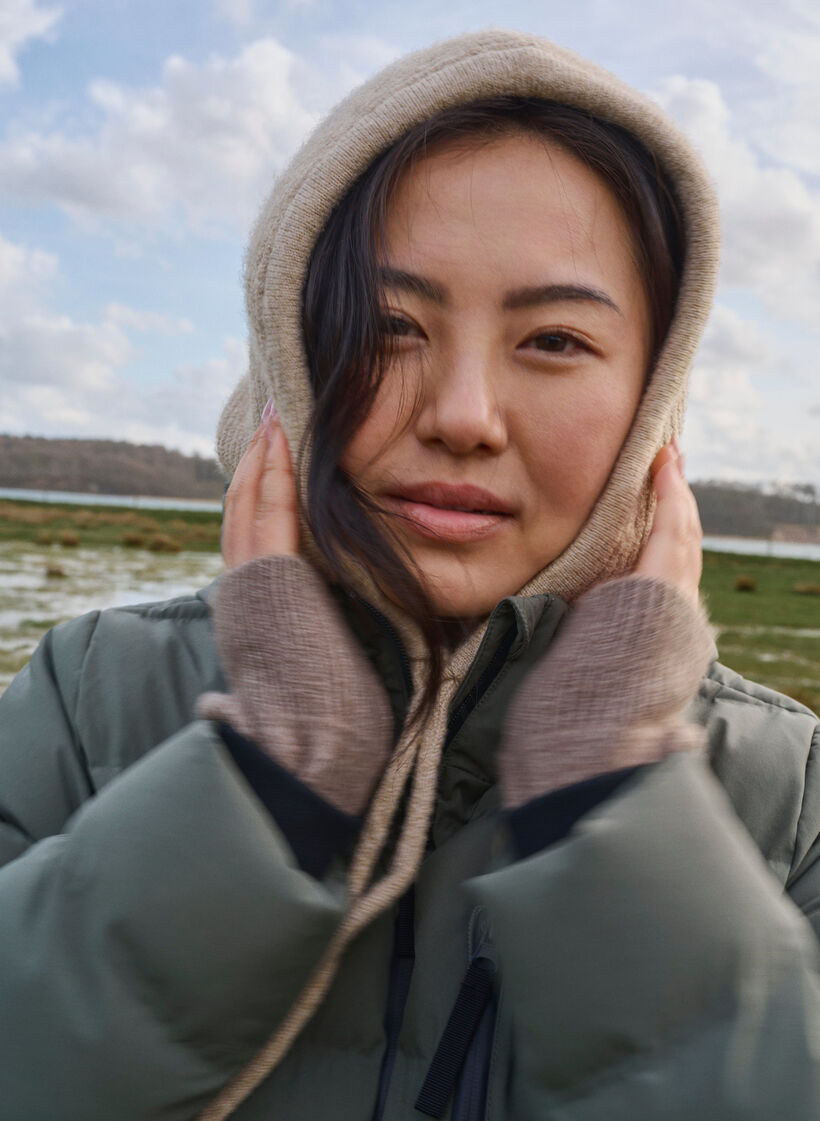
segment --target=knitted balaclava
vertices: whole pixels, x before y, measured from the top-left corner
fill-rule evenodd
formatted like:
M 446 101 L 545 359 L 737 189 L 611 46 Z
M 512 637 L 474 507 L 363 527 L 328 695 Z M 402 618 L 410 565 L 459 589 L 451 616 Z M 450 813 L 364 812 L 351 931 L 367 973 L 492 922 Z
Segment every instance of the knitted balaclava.
M 711 184 L 688 143 L 654 104 L 602 69 L 541 38 L 497 29 L 458 37 L 400 59 L 346 97 L 317 128 L 275 184 L 255 226 L 247 255 L 246 294 L 250 334 L 250 367 L 224 409 L 218 429 L 218 455 L 225 470 L 231 475 L 258 425 L 266 401 L 273 396 L 292 449 L 300 447 L 309 423 L 312 402 L 301 324 L 303 286 L 312 249 L 333 208 L 372 161 L 413 126 L 444 109 L 482 98 L 503 95 L 543 98 L 576 107 L 625 128 L 646 145 L 675 185 L 686 230 L 686 258 L 675 314 L 629 434 L 607 484 L 587 522 L 571 545 L 522 589 L 522 595 L 551 591 L 570 601 L 601 580 L 632 568 L 648 531 L 650 516 L 649 468 L 657 451 L 681 427 L 688 374 L 710 307 L 718 259 L 717 207 Z M 422 724 L 405 730 L 373 800 L 349 877 L 351 905 L 346 920 L 293 1009 L 255 1059 L 202 1115 L 202 1121 L 222 1121 L 278 1063 L 327 990 L 345 946 L 358 930 L 399 897 L 414 878 L 423 853 L 450 701 L 482 637 L 479 629 L 451 657 L 432 713 Z M 415 628 L 359 570 L 350 568 L 353 585 L 392 619 L 404 636 L 418 677 L 425 664 Z M 401 833 L 388 873 L 372 884 L 373 871 L 407 782 L 413 782 Z M 306 525 L 301 525 L 303 551 L 321 568 L 322 560 Z
M 224 468 L 231 475 L 257 426 L 266 400 L 274 397 L 291 447 L 299 447 L 310 418 L 311 399 L 301 323 L 303 287 L 311 251 L 334 206 L 375 158 L 414 125 L 441 110 L 481 98 L 508 94 L 549 99 L 585 110 L 628 129 L 654 153 L 677 189 L 686 230 L 686 261 L 676 313 L 630 433 L 608 483 L 588 521 L 573 543 L 528 584 L 525 593 L 550 591 L 570 600 L 604 577 L 624 571 L 634 564 L 648 528 L 648 471 L 656 451 L 681 427 L 688 373 L 711 303 L 718 253 L 716 204 L 711 184 L 687 142 L 654 104 L 603 70 L 546 40 L 523 34 L 494 30 L 460 37 L 404 57 L 347 96 L 318 127 L 278 179 L 256 223 L 247 254 L 246 293 L 250 335 L 250 367 L 223 411 L 218 430 L 218 454 Z M 306 525 L 302 527 L 303 550 L 320 566 L 321 561 Z M 361 591 L 384 607 L 379 591 L 368 583 Z

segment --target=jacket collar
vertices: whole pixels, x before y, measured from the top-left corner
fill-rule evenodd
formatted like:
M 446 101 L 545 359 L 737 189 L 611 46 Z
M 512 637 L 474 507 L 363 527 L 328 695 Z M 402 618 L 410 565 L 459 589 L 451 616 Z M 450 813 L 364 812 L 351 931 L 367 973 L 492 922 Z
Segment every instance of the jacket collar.
M 530 669 L 529 652 L 534 648 L 536 659 L 546 649 L 567 609 L 567 604 L 560 597 L 548 594 L 529 596 L 508 596 L 499 602 L 489 617 L 484 635 L 477 652 L 451 703 L 450 710 L 451 719 L 470 697 L 477 702 L 494 677 L 508 664 L 522 662 Z M 397 631 L 381 612 L 371 605 L 338 589 L 334 589 L 339 606 L 384 683 L 393 708 L 397 732 L 403 723 L 411 696 L 411 688 L 407 654 Z

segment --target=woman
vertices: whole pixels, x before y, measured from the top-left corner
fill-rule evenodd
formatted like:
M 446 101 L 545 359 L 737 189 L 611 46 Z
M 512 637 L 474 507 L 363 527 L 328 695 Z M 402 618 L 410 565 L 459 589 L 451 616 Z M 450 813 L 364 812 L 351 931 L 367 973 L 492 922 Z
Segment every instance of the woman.
M 698 604 L 699 526 L 676 446 L 686 376 L 711 297 L 716 255 L 712 192 L 687 146 L 652 106 L 596 68 L 534 37 L 491 31 L 451 41 L 400 61 L 349 97 L 317 131 L 278 183 L 255 229 L 247 269 L 252 365 L 220 422 L 220 457 L 232 477 L 224 523 L 225 578 L 201 596 L 85 618 L 53 631 L 2 701 L 4 778 L 0 996 L 6 1028 L 0 1072 L 3 1105 L 14 1118 L 409 1118 L 811 1118 L 820 1110 L 820 1022 L 817 719 L 804 708 L 718 667 Z

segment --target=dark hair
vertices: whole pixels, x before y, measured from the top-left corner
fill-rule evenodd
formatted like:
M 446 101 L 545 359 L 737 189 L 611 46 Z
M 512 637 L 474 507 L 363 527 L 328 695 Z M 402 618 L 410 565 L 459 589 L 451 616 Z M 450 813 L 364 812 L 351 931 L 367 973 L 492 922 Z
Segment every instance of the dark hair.
M 662 343 L 673 315 L 684 255 L 683 231 L 674 192 L 652 152 L 624 129 L 572 107 L 544 100 L 503 96 L 446 109 L 411 129 L 367 168 L 334 210 L 317 241 L 308 268 L 304 292 L 303 319 L 306 351 L 315 403 L 311 429 L 313 444 L 308 473 L 307 519 L 318 546 L 343 584 L 342 554 L 356 559 L 418 621 L 431 653 L 431 672 L 425 702 L 430 703 L 440 674 L 444 633 L 405 548 L 376 518 L 377 507 L 338 466 L 345 449 L 369 411 L 390 356 L 390 339 L 381 329 L 383 298 L 379 277 L 387 212 L 394 190 L 404 173 L 434 148 L 456 143 L 481 144 L 519 131 L 558 144 L 590 167 L 603 179 L 620 205 L 631 230 L 636 263 L 644 284 L 650 312 L 652 363 Z

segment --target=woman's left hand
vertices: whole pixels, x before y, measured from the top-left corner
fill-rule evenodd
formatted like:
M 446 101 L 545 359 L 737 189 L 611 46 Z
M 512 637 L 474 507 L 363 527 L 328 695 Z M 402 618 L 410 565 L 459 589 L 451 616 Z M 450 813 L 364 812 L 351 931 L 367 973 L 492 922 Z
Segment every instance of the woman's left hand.
M 631 575 L 602 582 L 579 598 L 546 654 L 524 682 L 511 707 L 498 763 L 505 805 L 513 808 L 543 793 L 619 769 L 657 761 L 670 753 L 700 746 L 703 731 L 684 725 L 680 714 L 696 690 L 712 654 L 712 637 L 697 599 L 701 567 L 701 530 L 694 496 L 683 478 L 677 445 L 663 447 L 653 464 L 653 480 L 658 501 L 650 536 Z
M 658 452 L 652 467 L 653 483 L 657 500 L 651 531 L 634 570 L 634 574 L 660 579 L 672 584 L 690 600 L 696 602 L 702 569 L 702 530 L 695 498 L 683 475 L 684 462 L 677 440 L 673 440 Z

